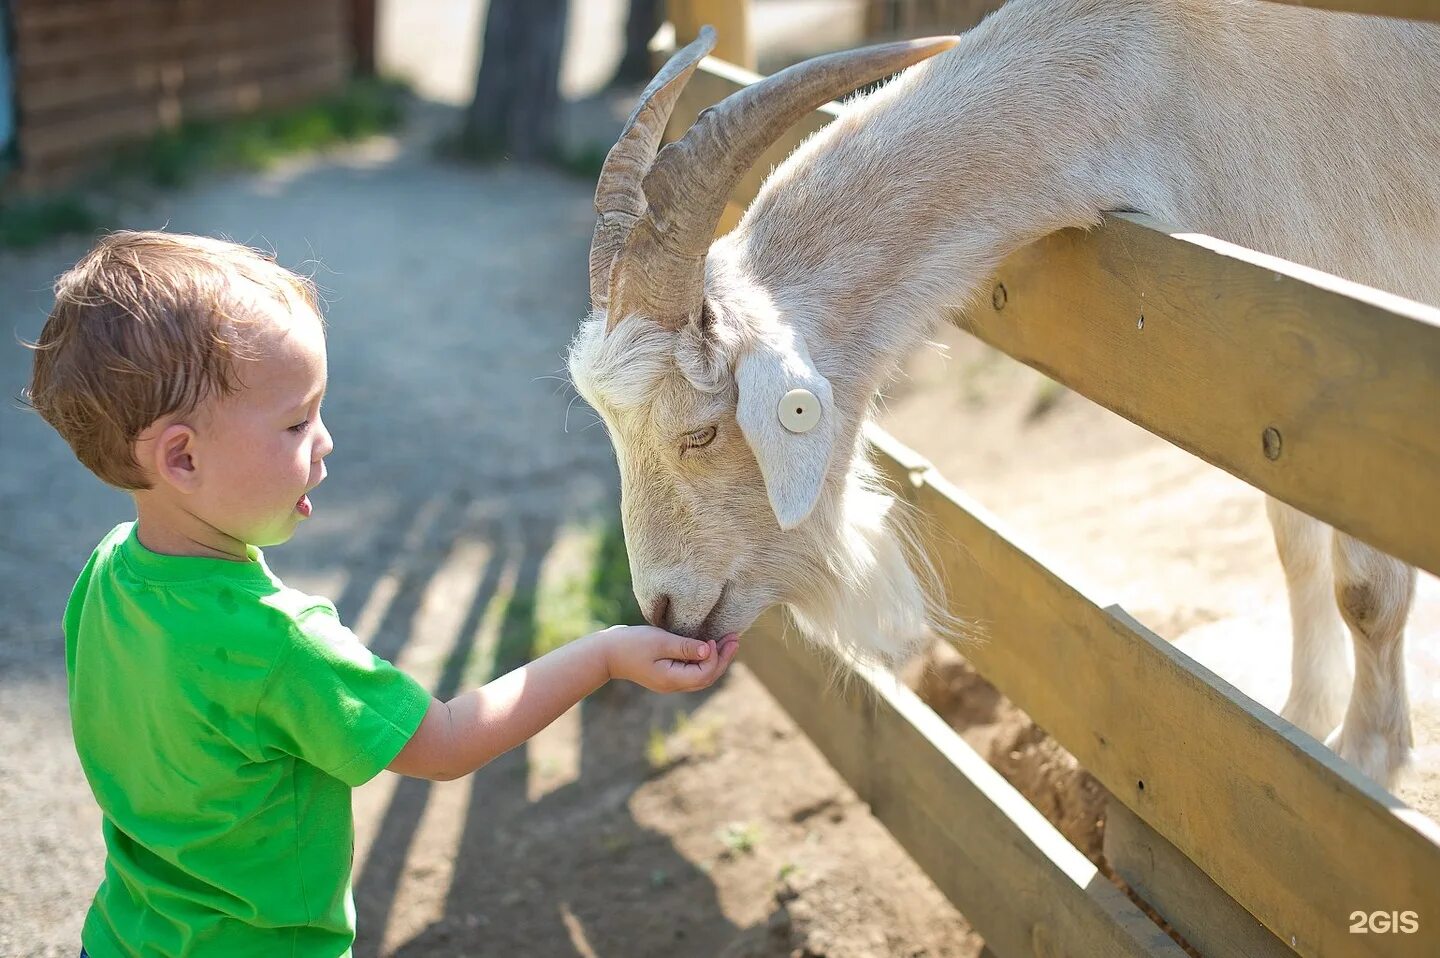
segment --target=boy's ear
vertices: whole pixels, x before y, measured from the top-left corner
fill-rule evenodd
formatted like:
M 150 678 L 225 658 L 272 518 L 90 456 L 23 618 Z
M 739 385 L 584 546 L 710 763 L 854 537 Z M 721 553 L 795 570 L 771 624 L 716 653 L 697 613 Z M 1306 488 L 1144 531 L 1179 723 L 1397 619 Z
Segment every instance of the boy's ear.
M 796 528 L 812 511 L 819 497 L 831 458 L 836 431 L 836 419 L 830 382 L 814 368 L 802 338 L 788 327 L 782 327 L 766 341 L 755 343 L 739 358 L 734 372 L 738 391 L 736 419 L 759 465 L 772 509 L 782 530 Z
M 171 423 L 163 428 L 153 440 L 147 443 L 143 438 L 136 444 L 142 450 L 150 444 L 149 465 L 158 479 L 182 492 L 191 492 L 198 483 L 198 473 L 195 461 L 196 446 L 194 429 L 182 423 Z

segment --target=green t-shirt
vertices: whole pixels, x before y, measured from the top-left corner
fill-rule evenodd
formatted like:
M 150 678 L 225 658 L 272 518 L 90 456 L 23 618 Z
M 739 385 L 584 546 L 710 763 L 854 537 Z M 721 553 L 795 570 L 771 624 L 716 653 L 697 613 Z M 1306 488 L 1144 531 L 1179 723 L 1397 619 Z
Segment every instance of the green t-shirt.
M 285 588 L 252 546 L 249 562 L 159 555 L 144 548 L 127 522 L 102 540 L 76 583 L 64 617 L 70 709 L 77 753 L 101 810 L 107 854 L 104 878 L 83 927 L 83 943 L 92 958 L 131 956 L 340 956 L 349 954 L 356 925 L 350 880 L 353 852 L 352 789 L 385 769 L 417 729 L 432 698 L 423 687 L 366 649 L 341 623 L 331 602 Z

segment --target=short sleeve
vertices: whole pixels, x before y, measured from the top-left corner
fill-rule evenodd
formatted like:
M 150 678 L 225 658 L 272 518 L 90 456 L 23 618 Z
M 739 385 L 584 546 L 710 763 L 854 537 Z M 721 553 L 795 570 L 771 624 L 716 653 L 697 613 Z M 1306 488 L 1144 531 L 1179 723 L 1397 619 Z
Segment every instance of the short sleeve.
M 332 607 L 319 605 L 294 618 L 295 629 L 289 648 L 271 673 L 256 709 L 256 730 L 262 752 L 293 755 L 353 787 L 365 783 L 389 765 L 419 727 L 431 702 L 431 694 L 412 678 L 366 648 L 340 621 Z

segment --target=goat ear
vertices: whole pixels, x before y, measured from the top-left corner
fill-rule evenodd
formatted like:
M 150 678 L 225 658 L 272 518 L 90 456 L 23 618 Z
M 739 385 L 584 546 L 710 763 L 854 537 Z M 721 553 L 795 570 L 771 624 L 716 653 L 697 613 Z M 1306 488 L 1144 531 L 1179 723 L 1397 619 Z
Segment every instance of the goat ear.
M 833 450 L 836 424 L 831 385 L 813 366 L 802 339 L 787 328 L 767 341 L 757 343 L 739 358 L 734 372 L 738 390 L 736 419 L 759 465 L 773 511 L 782 530 L 794 529 L 812 512 L 819 498 Z M 808 416 L 796 432 L 794 419 L 782 423 L 781 401 L 796 389 L 810 392 L 814 402 L 806 399 Z M 814 405 L 818 405 L 819 421 L 813 421 Z

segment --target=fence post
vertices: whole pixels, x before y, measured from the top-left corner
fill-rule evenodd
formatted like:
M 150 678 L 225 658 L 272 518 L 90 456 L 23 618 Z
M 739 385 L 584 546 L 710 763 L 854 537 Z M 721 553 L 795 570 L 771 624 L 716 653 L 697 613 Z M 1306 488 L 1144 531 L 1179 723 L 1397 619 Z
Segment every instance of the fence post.
M 713 55 L 750 70 L 756 69 L 755 50 L 750 30 L 751 12 L 751 0 L 667 0 L 668 17 L 674 26 L 677 48 L 693 40 L 702 25 L 709 24 L 717 30 L 717 44 Z

